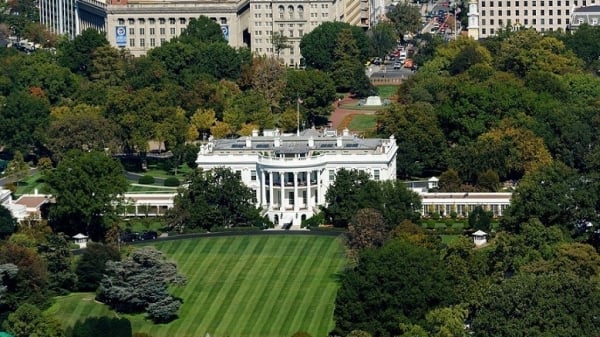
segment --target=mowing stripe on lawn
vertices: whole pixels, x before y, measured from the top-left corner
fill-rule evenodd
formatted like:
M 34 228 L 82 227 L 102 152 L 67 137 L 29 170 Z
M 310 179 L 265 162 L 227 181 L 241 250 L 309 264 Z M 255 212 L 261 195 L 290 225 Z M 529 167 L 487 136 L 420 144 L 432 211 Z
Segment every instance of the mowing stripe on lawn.
M 187 286 L 172 288 L 174 296 L 181 297 L 184 302 L 179 311 L 180 318 L 168 324 L 153 324 L 147 320 L 145 314 L 131 315 L 121 315 L 131 320 L 135 332 L 147 332 L 156 337 L 202 337 L 208 332 L 214 337 L 287 337 L 298 330 L 306 331 L 316 337 L 325 336 L 333 326 L 332 316 L 335 291 L 338 286 L 334 277 L 343 267 L 346 261 L 339 240 L 329 237 L 309 236 L 266 235 L 262 236 L 246 236 L 216 237 L 152 243 L 167 255 L 168 259 L 177 261 L 179 271 L 188 278 Z M 115 313 L 104 306 L 94 302 L 94 293 L 86 293 L 67 298 L 57 298 L 57 304 L 47 312 L 61 319 L 65 325 L 72 325 L 78 319 L 94 316 L 115 317 Z
M 288 249 L 287 251 L 289 256 L 283 257 L 289 262 L 286 262 L 286 266 L 291 266 L 281 270 L 283 271 L 287 271 L 287 275 L 272 275 L 275 277 L 271 279 L 271 284 L 278 285 L 279 295 L 277 295 L 277 302 L 273 303 L 266 322 L 258 327 L 262 329 L 260 335 L 263 336 L 274 336 L 274 332 L 277 330 L 279 318 L 285 314 L 284 310 L 286 301 L 295 290 L 294 285 L 294 281 L 297 277 L 300 270 L 300 265 L 307 254 L 307 251 L 310 247 L 310 238 L 303 238 L 297 242 L 297 243 L 293 250 Z M 267 302 L 266 303 L 271 304 L 271 302 Z
M 255 250 L 251 254 L 241 257 L 240 256 L 240 261 L 244 260 L 240 272 L 233 276 L 236 276 L 229 285 L 229 290 L 227 291 L 216 315 L 219 319 L 213 330 L 215 333 L 222 332 L 223 334 L 230 333 L 231 326 L 226 325 L 236 321 L 238 319 L 230 313 L 237 310 L 241 305 L 241 301 L 240 296 L 243 297 L 250 291 L 246 285 L 246 281 L 249 271 L 253 269 L 256 262 L 252 257 L 256 254 L 263 251 L 265 247 L 264 246 L 257 246 Z
M 307 260 L 297 249 L 301 248 L 303 249 L 309 244 L 308 239 L 304 238 L 297 243 L 296 250 L 291 254 L 285 257 L 288 261 L 286 264 L 286 268 L 282 269 L 278 275 L 274 275 L 275 279 L 272 283 L 278 286 L 272 295 L 276 298 L 272 304 L 268 313 L 266 320 L 259 325 L 261 335 L 274 336 L 281 323 L 281 317 L 285 316 L 290 309 L 288 304 L 293 303 L 290 299 L 292 299 L 294 294 L 298 289 L 296 286 L 296 280 L 301 274 L 302 265 Z
M 321 256 L 328 256 L 323 254 L 328 251 L 328 247 L 325 241 L 321 240 L 318 251 L 319 253 L 311 258 L 310 261 L 308 258 L 303 265 L 299 274 L 301 277 L 301 289 L 296 294 L 294 300 L 295 306 L 291 307 L 284 320 L 284 322 L 290 322 L 288 329 L 291 328 L 302 329 L 305 331 L 313 331 L 313 327 L 307 326 L 300 327 L 298 323 L 294 324 L 301 316 L 301 310 L 304 304 L 309 297 L 310 294 L 307 289 L 310 289 L 309 281 L 315 277 L 313 273 L 315 267 L 323 263 L 324 259 L 318 257 Z M 285 327 L 282 321 L 279 330 L 280 335 L 287 331 L 281 328 Z M 314 288 L 315 292 L 319 290 Z M 313 301 L 313 298 L 309 299 Z
M 271 237 L 268 242 L 268 246 L 270 253 L 265 254 L 261 261 L 256 260 L 263 266 L 263 272 L 262 276 L 265 277 L 261 282 L 255 282 L 256 288 L 264 290 L 260 292 L 262 293 L 273 291 L 273 275 L 285 269 L 287 260 L 283 257 L 286 251 L 292 248 L 281 244 L 277 244 L 277 238 Z M 251 302 L 250 311 L 256 311 L 259 313 L 264 312 L 264 307 L 268 307 L 271 303 L 268 301 L 264 301 L 262 295 L 257 302 Z M 227 328 L 235 331 L 237 329 L 235 325 L 237 320 L 234 319 L 230 324 L 232 325 Z M 243 331 L 248 331 L 245 327 L 248 322 L 240 329 Z M 230 331 L 218 331 L 222 334 L 229 332 Z M 256 321 L 251 323 L 261 322 L 259 317 Z
M 210 306 L 202 320 L 208 332 L 214 332 L 221 319 L 221 309 L 223 305 L 227 305 L 226 300 L 229 292 L 226 290 L 232 290 L 229 287 L 243 268 L 245 260 L 244 258 L 239 258 L 234 264 L 224 278 L 218 285 L 217 289 L 213 289 L 216 295 L 210 302 Z M 244 237 L 245 243 L 243 252 L 238 249 L 233 250 L 234 253 L 239 252 L 238 256 L 242 256 L 242 257 L 255 247 L 258 242 L 256 240 L 252 240 L 253 246 L 248 246 L 248 237 Z M 229 251 L 227 255 L 231 254 Z
M 229 267 L 221 265 L 224 262 L 229 263 L 225 257 L 233 252 L 245 253 L 252 248 L 248 245 L 252 242 L 246 237 L 242 238 L 228 238 L 225 240 L 220 240 L 219 251 L 215 254 L 211 252 L 211 256 L 215 256 L 214 264 L 211 263 L 212 270 L 211 275 L 219 275 L 210 281 L 210 286 L 207 282 L 207 288 L 204 296 L 198 296 L 194 302 L 193 312 L 196 319 L 192 322 L 196 324 L 195 328 L 191 326 L 187 327 L 187 335 L 192 336 L 198 333 L 202 335 L 209 330 L 210 315 L 216 311 L 214 307 L 217 303 L 215 297 L 226 284 L 225 279 L 232 276 L 237 264 L 240 260 L 237 261 L 236 265 Z M 256 240 L 252 246 L 257 244 Z
M 304 311 L 299 311 L 292 321 L 291 325 L 301 327 L 301 323 L 305 324 L 309 322 L 312 323 L 303 328 L 306 329 L 313 333 L 313 334 L 317 332 L 322 333 L 318 328 L 318 326 L 312 322 L 312 318 L 319 316 L 321 319 L 328 316 L 321 312 L 312 310 L 311 306 L 316 303 L 319 303 L 322 299 L 323 293 L 324 279 L 321 277 L 326 277 L 329 275 L 324 275 L 318 278 L 314 275 L 319 275 L 315 270 L 320 270 L 329 264 L 329 260 L 317 258 L 313 261 L 318 262 L 317 266 L 311 264 L 311 272 L 309 277 L 305 278 L 303 284 L 305 284 L 305 296 L 300 299 L 299 308 Z M 336 249 L 336 245 L 323 245 L 324 252 L 322 248 L 319 252 L 321 256 L 331 256 Z
M 289 306 L 287 312 L 279 312 L 273 324 L 275 327 L 276 331 L 280 331 L 284 326 L 284 322 L 290 322 L 290 316 L 294 315 L 298 307 L 297 305 L 300 295 L 302 295 L 304 291 L 304 281 L 310 272 L 310 269 L 316 258 L 312 255 L 302 259 L 298 259 L 295 267 L 297 273 L 293 275 L 290 272 L 290 276 L 295 276 L 294 283 L 299 285 L 295 292 L 290 292 L 287 301 L 295 305 Z M 322 242 L 315 241 L 311 243 L 314 249 L 322 250 L 323 246 Z M 286 284 L 290 284 L 289 275 Z M 298 262 L 301 262 L 299 266 Z
M 323 294 L 329 294 L 330 297 L 326 298 L 321 297 L 321 300 L 311 302 L 315 307 L 315 312 L 320 314 L 324 317 L 333 317 L 336 296 L 339 285 L 338 283 L 328 282 L 322 282 L 320 289 Z M 326 321 L 328 320 L 319 319 L 318 315 L 314 315 L 310 321 L 310 326 L 318 326 L 318 330 L 322 335 L 326 335 L 333 329 L 334 325 L 333 319 Z M 330 260 L 326 270 L 331 271 L 331 274 L 323 275 L 325 277 L 336 277 L 338 273 L 340 273 L 345 263 L 345 259 L 332 259 Z M 308 322 L 306 319 L 304 322 Z
M 278 287 L 276 280 L 280 278 L 279 273 L 287 267 L 291 260 L 282 258 L 285 252 L 290 248 L 283 245 L 284 244 L 275 245 L 276 237 L 271 238 L 271 243 L 277 248 L 274 252 L 274 257 L 279 257 L 276 265 L 269 269 L 265 268 L 265 272 L 271 272 L 270 277 L 264 281 L 263 290 L 260 297 L 259 296 L 260 301 L 255 303 L 256 309 L 256 316 L 248 327 L 249 336 L 264 336 L 265 334 L 260 330 L 264 328 L 269 329 L 271 326 L 264 327 L 264 323 L 269 322 L 270 311 L 266 308 L 273 308 L 276 303 L 276 299 L 279 295 Z

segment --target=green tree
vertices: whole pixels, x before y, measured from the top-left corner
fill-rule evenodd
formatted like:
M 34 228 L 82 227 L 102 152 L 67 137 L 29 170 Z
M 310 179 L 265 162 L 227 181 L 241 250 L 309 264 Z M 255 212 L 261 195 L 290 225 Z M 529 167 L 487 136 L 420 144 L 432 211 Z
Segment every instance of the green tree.
M 424 176 L 429 172 L 440 172 L 444 161 L 443 152 L 448 147 L 434 108 L 430 103 L 419 102 L 407 105 L 393 104 L 379 112 L 377 117 L 379 132 L 384 136 L 396 135 L 398 150 L 396 163 L 398 177 L 405 179 Z
M 57 52 L 59 64 L 70 69 L 74 72 L 84 75 L 89 76 L 93 68 L 92 65 L 92 57 L 95 50 L 100 47 L 109 45 L 108 41 L 103 33 L 91 28 L 85 30 L 72 40 L 63 40 L 58 45 Z
M 77 263 L 75 271 L 77 278 L 77 286 L 79 291 L 95 291 L 98 287 L 105 271 L 106 267 L 106 262 L 111 261 L 120 261 L 120 255 L 116 246 L 90 242 Z
M 594 282 L 567 274 L 557 273 L 545 275 L 535 275 L 521 274 L 507 280 L 498 285 L 492 285 L 486 292 L 480 307 L 475 311 L 471 327 L 476 337 L 532 336 L 596 336 L 600 323 L 595 318 L 599 315 L 600 295 Z
M 358 210 L 351 220 L 348 225 L 348 237 L 347 244 L 349 248 L 356 251 L 364 249 L 382 246 L 389 237 L 389 231 L 382 215 L 378 210 L 370 208 L 364 208 L 359 210 Z
M 16 276 L 18 272 L 18 268 L 15 264 L 9 263 L 0 264 L 0 307 L 4 307 L 6 298 L 5 298 L 7 290 L 8 290 L 8 286 Z
M 584 24 L 578 27 L 575 31 L 570 34 L 565 34 L 563 39 L 566 47 L 573 51 L 577 56 L 585 62 L 588 67 L 593 66 L 597 67 L 600 54 L 600 47 L 599 43 L 600 35 L 600 31 L 597 27 Z
M 285 108 L 290 107 L 295 110 L 297 106 L 298 98 L 303 102 L 300 105 L 300 110 L 302 121 L 306 121 L 308 126 L 314 125 L 315 126 L 325 125 L 329 119 L 332 109 L 332 103 L 336 98 L 335 84 L 329 75 L 323 71 L 313 70 L 300 71 L 294 70 L 288 70 L 286 78 L 287 79 L 281 106 Z
M 457 192 L 461 191 L 462 180 L 459 175 L 457 171 L 451 168 L 444 172 L 440 175 L 438 184 L 440 192 Z
M 357 329 L 366 331 L 375 336 L 394 336 L 400 334 L 399 323 L 415 324 L 424 319 L 427 312 L 434 308 L 450 305 L 454 302 L 452 287 L 448 280 L 447 272 L 440 257 L 432 250 L 399 240 L 391 240 L 381 248 L 366 250 L 361 253 L 357 266 L 341 273 L 341 284 L 336 299 L 334 314 L 335 328 L 332 333 L 343 336 Z
M 86 233 L 95 241 L 103 240 L 106 229 L 106 222 L 119 212 L 118 206 L 119 198 L 127 189 L 128 184 L 123 174 L 123 168 L 118 161 L 101 152 L 92 152 L 70 151 L 57 166 L 55 170 L 51 171 L 46 178 L 47 183 L 51 189 L 53 195 L 56 199 L 56 203 L 50 210 L 51 226 L 57 231 L 62 231 L 72 236 L 78 233 Z
M 43 336 L 48 337 L 62 337 L 66 336 L 60 325 L 60 323 L 50 318 L 44 316 L 40 309 L 33 305 L 28 303 L 22 305 L 14 312 L 8 315 L 7 319 L 3 324 L 4 328 L 15 337 L 39 337 Z
M 112 121 L 104 117 L 101 112 L 101 107 L 95 107 L 83 104 L 72 107 L 59 107 L 52 110 L 51 117 L 51 121 L 47 131 L 47 140 L 46 145 L 53 153 L 53 157 L 57 160 L 62 159 L 68 151 L 73 150 L 90 151 L 97 151 L 102 152 L 107 150 L 111 153 L 120 152 L 121 142 L 118 135 L 120 130 L 118 125 Z
M 0 265 L 11 264 L 17 266 L 17 272 L 13 275 L 14 269 L 8 270 L 9 276 L 2 279 L 7 290 L 2 304 L 0 308 L 3 312 L 16 310 L 22 303 L 30 303 L 43 308 L 47 304 L 48 298 L 48 273 L 44 262 L 34 249 L 22 246 L 12 243 L 3 243 L 0 247 Z
M 480 206 L 476 206 L 468 215 L 468 221 L 469 227 L 475 230 L 481 230 L 485 232 L 489 232 L 491 224 L 492 217 L 492 213 L 483 209 L 484 208 Z
M 168 292 L 169 286 L 183 286 L 186 278 L 178 273 L 176 264 L 167 260 L 163 253 L 155 248 L 149 246 L 134 250 L 131 255 L 122 261 L 107 261 L 106 266 L 106 272 L 100 284 L 98 291 L 97 299 L 109 305 L 119 312 L 142 312 L 147 311 L 152 319 L 158 322 L 168 321 L 176 317 L 181 302 L 173 298 Z M 163 305 L 169 309 L 169 319 L 165 320 L 165 313 L 156 314 L 155 305 Z
M 381 57 L 383 60 L 387 54 L 395 47 L 397 39 L 397 35 L 394 26 L 390 23 L 382 21 L 374 26 L 370 32 L 371 43 L 376 56 Z
M 365 33 L 360 27 L 351 25 L 347 23 L 339 21 L 333 22 L 324 22 L 309 33 L 304 35 L 300 43 L 301 53 L 305 59 L 307 66 L 311 68 L 327 71 L 331 70 L 336 59 L 334 53 L 340 32 L 346 29 L 350 29 L 355 40 L 359 51 L 359 59 L 364 60 L 368 59 L 370 52 L 370 46 L 369 41 Z
M 28 92 L 22 91 L 14 91 L 7 96 L 0 107 L 0 140 L 6 148 L 14 151 L 18 150 L 24 153 L 28 153 L 42 143 L 43 135 L 43 130 L 48 126 L 49 108 L 49 101 L 44 97 L 40 97 Z
M 260 218 L 259 213 L 252 200 L 255 196 L 251 189 L 244 185 L 238 176 L 228 168 L 216 168 L 208 171 L 194 170 L 187 178 L 189 185 L 187 189 L 181 189 L 175 197 L 174 207 L 168 211 L 167 216 L 168 222 L 171 227 L 182 228 L 202 228 L 209 230 L 215 226 L 227 227 L 232 226 L 255 225 Z
M 417 32 L 420 27 L 421 21 L 421 16 L 420 12 L 419 7 L 413 5 L 407 2 L 398 2 L 386 15 L 390 20 L 394 26 L 398 35 L 402 38 L 404 38 L 404 34 Z
M 179 41 L 192 44 L 203 43 L 227 43 L 223 34 L 223 31 L 218 23 L 203 15 L 202 15 L 197 18 L 191 18 L 189 21 L 187 26 L 178 38 Z
M 12 234 L 17 231 L 17 220 L 13 216 L 9 209 L 7 209 L 4 205 L 0 205 L 0 241 L 5 239 Z
M 284 49 L 288 49 L 292 47 L 293 46 L 289 44 L 289 40 L 288 37 L 278 32 L 273 32 L 273 34 L 271 40 L 275 51 L 277 56 L 275 60 L 280 61 L 280 54 Z
M 386 223 L 388 230 L 392 230 L 405 220 L 418 223 L 420 215 L 417 210 L 421 209 L 421 199 L 418 194 L 410 190 L 401 182 L 387 180 L 379 182 L 382 204 L 377 207 L 382 213 Z
M 362 61 L 361 61 L 358 47 L 352 33 L 352 29 L 344 29 L 337 34 L 336 45 L 333 53 L 334 61 L 332 68 L 332 77 L 336 85 L 336 90 L 339 92 L 348 92 L 353 85 L 356 68 L 360 68 L 364 73 Z
M 595 223 L 597 219 L 596 209 L 598 202 L 597 192 L 598 188 L 596 181 L 590 177 L 582 176 L 574 170 L 559 162 L 554 162 L 523 177 L 512 196 L 510 206 L 506 211 L 501 223 L 504 228 L 512 232 L 521 232 L 522 224 L 536 217 L 543 225 L 548 227 L 556 225 L 575 236 L 585 234 L 587 222 Z
M 68 241 L 64 235 L 51 233 L 53 234 L 48 234 L 44 243 L 38 246 L 38 251 L 45 260 L 49 277 L 49 289 L 58 294 L 65 294 L 71 291 L 75 290 L 76 276 L 72 269 L 72 256 Z
M 382 204 L 379 187 L 375 181 L 370 180 L 369 174 L 362 171 L 341 169 L 336 172 L 334 183 L 328 188 L 325 196 L 326 206 L 322 208 L 327 222 L 337 227 L 347 227 L 350 221 L 355 215 L 357 211 L 363 208 L 370 208 L 379 209 Z
M 484 172 L 480 173 L 477 180 L 477 184 L 478 188 L 484 191 L 489 192 L 497 192 L 500 186 L 499 176 L 494 170 L 489 169 Z
M 16 151 L 13 156 L 13 158 L 8 164 L 5 171 L 5 174 L 12 177 L 18 182 L 24 178 L 29 172 L 30 168 L 28 164 L 25 161 L 20 151 Z

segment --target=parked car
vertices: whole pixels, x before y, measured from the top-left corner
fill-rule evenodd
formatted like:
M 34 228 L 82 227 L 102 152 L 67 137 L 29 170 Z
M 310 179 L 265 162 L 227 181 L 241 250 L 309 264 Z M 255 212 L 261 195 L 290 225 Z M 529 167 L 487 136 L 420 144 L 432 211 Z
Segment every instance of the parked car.
M 157 238 L 158 237 L 158 233 L 154 231 L 145 231 L 140 234 L 139 237 L 140 240 L 153 240 Z
M 139 240 L 139 233 L 123 233 L 120 237 L 120 241 L 123 242 L 134 242 Z
M 394 69 L 401 69 L 402 67 L 402 63 L 398 61 L 394 63 L 393 68 Z
M 383 62 L 381 58 L 380 57 L 376 57 L 373 61 L 372 63 L 375 65 L 381 65 Z
M 413 60 L 411 59 L 406 59 L 404 63 L 404 67 L 407 68 L 412 68 L 413 66 Z

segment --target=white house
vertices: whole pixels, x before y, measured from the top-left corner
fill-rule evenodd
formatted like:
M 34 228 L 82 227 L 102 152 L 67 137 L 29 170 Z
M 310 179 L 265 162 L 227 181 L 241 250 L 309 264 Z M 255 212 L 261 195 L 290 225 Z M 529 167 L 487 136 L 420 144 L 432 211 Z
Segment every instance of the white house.
M 335 130 L 318 131 L 313 128 L 297 134 L 290 135 L 280 134 L 278 130 L 265 130 L 261 136 L 255 129 L 252 136 L 238 139 L 210 139 L 208 143 L 201 146 L 197 160 L 198 167 L 205 170 L 221 167 L 226 167 L 237 173 L 245 184 L 254 190 L 256 204 L 271 221 L 280 226 L 299 228 L 302 220 L 310 217 L 319 211 L 318 206 L 325 205 L 325 194 L 329 186 L 334 182 L 336 171 L 343 168 L 360 170 L 366 172 L 375 180 L 394 180 L 396 176 L 396 157 L 398 148 L 394 136 L 387 139 L 365 139 L 349 134 L 347 129 L 339 136 Z

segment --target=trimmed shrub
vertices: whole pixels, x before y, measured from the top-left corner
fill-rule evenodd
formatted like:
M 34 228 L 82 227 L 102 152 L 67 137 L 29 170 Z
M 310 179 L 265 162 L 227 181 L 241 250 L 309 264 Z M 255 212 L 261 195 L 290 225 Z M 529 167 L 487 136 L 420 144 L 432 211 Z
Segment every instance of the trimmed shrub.
M 170 178 L 166 178 L 164 182 L 164 186 L 175 187 L 179 186 L 180 184 L 180 182 L 178 178 L 174 177 L 168 177 Z
M 154 184 L 155 182 L 155 180 L 153 176 L 147 175 L 143 175 L 145 176 L 141 176 L 138 181 L 139 184 Z

